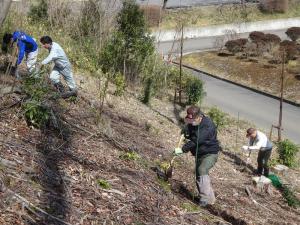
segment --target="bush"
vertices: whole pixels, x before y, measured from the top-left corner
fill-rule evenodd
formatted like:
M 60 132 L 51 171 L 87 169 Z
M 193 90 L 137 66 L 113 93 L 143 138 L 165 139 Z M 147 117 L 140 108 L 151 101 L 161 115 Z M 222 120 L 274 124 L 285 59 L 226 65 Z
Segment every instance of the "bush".
M 23 111 L 24 109 L 24 113 L 27 124 L 35 127 L 36 128 L 41 128 L 45 126 L 48 122 L 50 114 L 48 109 L 45 107 L 41 105 L 42 104 L 36 101 L 26 101 L 22 106 Z
M 117 73 L 114 78 L 114 82 L 116 86 L 116 91 L 115 89 L 114 95 L 118 96 L 122 96 L 124 93 L 126 85 L 124 76 L 122 75 L 124 74 L 118 73 Z
M 279 158 L 281 162 L 282 163 L 287 166 L 292 167 L 296 166 L 297 162 L 297 154 L 299 151 L 299 146 L 298 146 L 289 140 L 287 139 L 278 143 L 278 148 Z
M 50 91 L 48 84 L 45 80 L 41 78 L 37 78 L 29 76 L 24 79 L 22 87 L 27 96 L 27 100 L 22 104 L 22 108 L 28 125 L 31 125 L 37 128 L 43 128 L 48 122 L 51 113 L 49 109 L 45 104 L 45 100 L 49 97 L 54 97 Z M 43 74 L 33 74 L 36 75 L 43 76 Z
M 208 115 L 212 120 L 215 124 L 218 130 L 219 129 L 220 129 L 226 126 L 228 122 L 227 118 L 225 113 L 220 110 L 216 107 L 213 107 L 209 110 Z
M 287 186 L 283 186 L 282 190 L 283 194 L 283 196 L 287 201 L 288 205 L 295 208 L 300 207 L 300 201 L 297 197 L 292 190 L 290 190 Z
M 28 15 L 33 21 L 38 22 L 42 20 L 48 20 L 48 1 L 46 0 L 38 0 L 37 4 L 34 4 L 30 6 L 29 14 Z
M 250 38 L 252 42 L 256 43 L 260 43 L 264 42 L 265 34 L 262 32 L 256 31 L 254 31 L 249 34 L 249 38 Z
M 265 12 L 272 13 L 276 12 L 281 13 L 285 13 L 288 9 L 289 4 L 289 0 L 260 0 L 260 5 L 259 5 L 261 10 Z
M 290 28 L 285 32 L 288 37 L 293 41 L 297 41 L 300 37 L 300 27 L 292 27 Z
M 152 96 L 152 88 L 153 80 L 150 76 L 150 79 L 149 77 L 145 83 L 144 91 L 144 95 L 142 101 L 143 103 L 148 105 L 150 102 L 150 100 Z
M 274 34 L 268 34 L 270 33 L 266 34 L 265 34 L 263 38 L 263 41 L 267 43 L 271 43 L 278 44 L 281 42 L 281 38 L 278 36 Z
M 124 1 L 122 10 L 119 12 L 117 20 L 117 30 L 105 46 L 101 54 L 100 59 L 101 67 L 104 73 L 110 71 L 123 73 L 127 82 L 135 82 L 140 74 L 147 58 L 154 53 L 154 42 L 148 31 L 143 13 L 134 1 Z
M 141 79 L 143 87 L 143 96 L 144 100 L 142 100 L 146 105 L 148 101 L 146 96 L 150 93 L 149 98 L 156 96 L 154 97 L 162 98 L 167 96 L 170 89 L 171 88 L 173 88 L 175 82 L 174 75 L 171 71 L 176 67 L 174 66 L 168 66 L 165 62 L 161 60 L 161 56 L 155 54 L 150 57 L 147 58 L 144 64 L 143 68 L 141 72 Z
M 242 38 L 234 40 L 230 40 L 225 43 L 225 48 L 226 46 L 227 50 L 233 53 L 235 53 L 243 51 L 244 48 L 248 41 L 248 39 Z
M 297 46 L 295 42 L 287 40 L 285 40 L 280 43 L 280 51 L 284 51 L 285 53 L 285 57 L 286 61 L 291 60 L 293 60 L 297 58 L 296 55 L 297 57 L 298 51 Z
M 190 77 L 192 78 L 188 79 L 186 86 L 186 92 L 188 99 L 188 104 L 191 105 L 195 105 L 200 104 L 203 99 L 205 95 L 204 87 L 203 83 L 200 79 L 195 77 Z

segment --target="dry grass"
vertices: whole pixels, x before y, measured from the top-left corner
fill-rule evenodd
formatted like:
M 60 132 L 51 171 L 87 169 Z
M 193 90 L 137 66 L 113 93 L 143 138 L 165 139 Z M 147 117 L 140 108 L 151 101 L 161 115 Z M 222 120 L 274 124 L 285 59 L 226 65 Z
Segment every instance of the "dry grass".
M 251 172 L 240 171 L 241 165 L 234 157 L 245 159 L 238 148 L 245 143 L 244 133 L 249 124 L 241 121 L 237 132 L 237 120 L 231 120 L 228 126 L 219 132 L 219 138 L 225 151 L 221 153 L 218 162 L 211 172 L 212 181 L 217 197 L 217 203 L 210 210 L 202 209 L 194 214 L 186 211 L 182 206 L 184 202 L 194 208 L 194 203 L 189 197 L 190 192 L 193 194 L 197 193 L 194 180 L 194 157 L 188 154 L 180 157 L 176 163 L 175 173 L 167 193 L 162 184 L 157 181 L 156 175 L 149 167 L 159 160 L 168 160 L 179 136 L 179 126 L 169 121 L 184 116 L 185 108 L 175 107 L 172 102 L 154 99 L 151 108 L 141 103 L 133 93 L 127 93 L 122 97 L 112 96 L 113 88 L 108 93 L 103 116 L 99 123 L 95 112 L 99 103 L 97 96 L 98 91 L 97 78 L 76 74 L 76 81 L 82 80 L 80 87 L 80 96 L 75 103 L 61 100 L 60 104 L 65 107 L 64 119 L 69 124 L 65 129 L 70 131 L 67 142 L 58 134 L 48 131 L 44 134 L 38 130 L 29 128 L 20 114 L 18 107 L 3 111 L 0 116 L 1 157 L 21 164 L 17 169 L 6 169 L 6 176 L 10 176 L 9 189 L 13 190 L 50 214 L 74 224 L 102 224 L 108 222 L 116 224 L 146 224 L 150 223 L 169 224 L 215 224 L 226 220 L 234 224 L 269 224 L 289 222 L 299 222 L 298 214 L 287 206 L 280 193 L 274 190 L 273 196 L 252 193 L 256 200 L 276 213 L 276 215 L 254 205 L 244 192 L 245 186 L 251 186 Z M 4 201 L 10 210 L 0 209 L 0 224 L 26 224 L 26 219 L 31 218 L 35 224 L 49 224 L 53 222 L 39 213 L 32 215 L 26 210 L 20 211 L 21 204 L 16 201 Z M 119 156 L 127 149 L 133 149 L 141 158 L 135 161 L 122 160 Z M 100 188 L 96 181 L 100 179 L 110 182 L 111 189 L 107 190 Z M 111 143 L 109 136 L 119 143 L 119 149 Z M 14 96 L 6 96 L 6 101 L 14 101 Z M 29 174 L 23 171 L 25 167 L 33 171 Z M 256 154 L 252 154 L 252 161 L 254 167 Z M 3 199 L 11 199 L 11 196 L 4 195 Z M 121 191 L 124 195 L 117 194 L 113 191 Z M 146 129 L 149 123 L 153 129 Z M 238 134 L 238 143 L 234 142 Z M 106 137 L 98 134 L 106 133 Z
M 198 53 L 185 56 L 183 61 L 184 63 L 220 77 L 228 79 L 256 89 L 264 91 L 279 96 L 281 67 L 280 65 L 274 66 L 273 65 L 269 65 L 267 61 L 259 58 L 259 62 L 252 62 L 248 59 L 243 60 L 239 59 L 235 56 L 223 57 L 218 56 L 216 52 L 206 52 L 204 53 Z M 285 76 L 285 90 L 284 97 L 293 101 L 300 102 L 300 82 L 294 73 L 300 68 L 300 60 L 296 61 L 291 61 L 287 66 Z
M 166 10 L 162 18 L 161 29 L 175 29 L 178 25 L 178 19 L 179 17 L 186 21 L 187 21 L 187 26 L 192 27 L 196 27 L 234 23 L 243 21 L 247 22 L 286 18 L 300 17 L 300 4 L 294 3 L 289 9 L 286 13 L 263 13 L 253 4 L 247 5 L 246 10 L 247 11 L 243 11 L 235 5 L 215 6 L 206 6 L 196 7 L 185 9 L 176 9 Z

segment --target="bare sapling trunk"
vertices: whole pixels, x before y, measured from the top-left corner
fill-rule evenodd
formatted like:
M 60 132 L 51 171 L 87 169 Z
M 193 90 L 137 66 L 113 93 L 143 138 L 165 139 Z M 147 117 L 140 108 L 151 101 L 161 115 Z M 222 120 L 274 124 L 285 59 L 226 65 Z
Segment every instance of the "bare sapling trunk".
M 8 13 L 9 9 L 11 5 L 12 0 L 0 0 L 0 30 L 1 28 L 3 23 Z

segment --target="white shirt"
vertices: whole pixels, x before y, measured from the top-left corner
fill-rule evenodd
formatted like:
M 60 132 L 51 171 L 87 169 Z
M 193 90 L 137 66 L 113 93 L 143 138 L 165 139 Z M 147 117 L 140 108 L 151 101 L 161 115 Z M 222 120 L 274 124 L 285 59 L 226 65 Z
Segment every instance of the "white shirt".
M 60 69 L 63 69 L 68 66 L 72 66 L 71 65 L 64 51 L 60 45 L 55 42 L 52 42 L 52 47 L 51 45 L 50 53 L 47 58 L 46 58 L 40 63 L 43 65 L 50 63 L 52 61 L 53 61 L 56 67 Z
M 263 150 L 265 148 L 272 148 L 272 146 L 271 142 L 270 142 L 265 134 L 259 131 L 256 131 L 257 134 L 255 139 L 254 140 L 250 138 L 249 145 L 250 146 L 249 149 L 252 150 Z

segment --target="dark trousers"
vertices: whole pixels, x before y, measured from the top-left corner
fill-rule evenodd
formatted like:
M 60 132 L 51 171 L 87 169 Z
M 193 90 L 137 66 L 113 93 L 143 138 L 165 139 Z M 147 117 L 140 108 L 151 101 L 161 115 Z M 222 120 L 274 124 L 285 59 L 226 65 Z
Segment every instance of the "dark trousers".
M 261 150 L 259 151 L 257 160 L 258 166 L 257 171 L 258 175 L 263 175 L 267 177 L 268 177 L 269 173 L 269 170 L 268 161 L 271 155 L 272 149 L 268 149 L 263 151 Z

